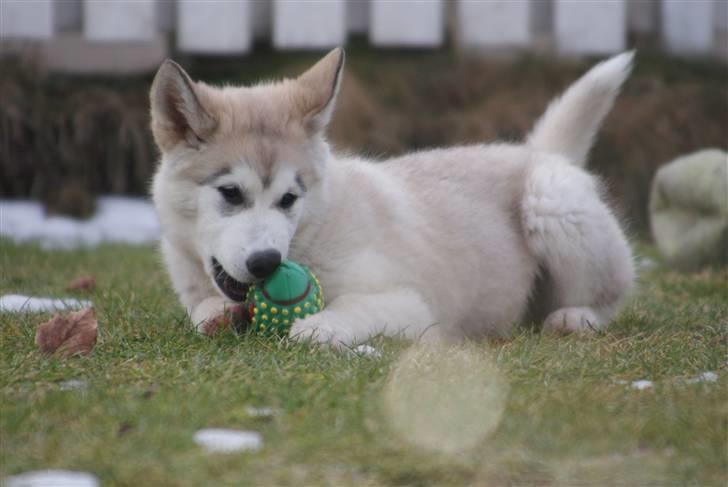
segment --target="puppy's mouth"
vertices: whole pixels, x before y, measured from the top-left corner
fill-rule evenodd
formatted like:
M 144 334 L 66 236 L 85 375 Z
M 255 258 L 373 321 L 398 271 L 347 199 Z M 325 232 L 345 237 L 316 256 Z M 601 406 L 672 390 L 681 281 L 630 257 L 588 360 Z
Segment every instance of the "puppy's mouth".
M 235 279 L 228 274 L 217 260 L 213 256 L 212 263 L 214 275 L 214 280 L 220 290 L 230 299 L 237 302 L 241 302 L 245 300 L 250 284 L 241 282 Z

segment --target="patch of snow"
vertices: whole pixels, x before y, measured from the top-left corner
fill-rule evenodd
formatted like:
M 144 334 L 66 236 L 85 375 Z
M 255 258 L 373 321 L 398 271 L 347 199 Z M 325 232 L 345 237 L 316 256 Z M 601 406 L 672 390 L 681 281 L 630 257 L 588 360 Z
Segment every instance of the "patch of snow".
M 246 406 L 246 412 L 249 416 L 257 418 L 267 418 L 272 417 L 278 414 L 278 411 L 270 407 L 262 407 Z
M 79 379 L 71 379 L 63 381 L 58 383 L 59 389 L 63 391 L 80 390 L 85 390 L 87 386 L 87 382 Z
M 381 358 L 381 353 L 376 348 L 366 344 L 357 346 L 352 350 L 359 355 L 369 356 L 373 358 Z
M 108 196 L 97 199 L 97 213 L 87 221 L 64 216 L 46 216 L 42 204 L 32 201 L 0 200 L 0 236 L 5 236 L 17 243 L 38 242 L 45 249 L 72 249 L 82 247 L 91 247 L 106 242 L 113 242 L 133 244 L 142 244 L 155 242 L 159 239 L 160 231 L 159 223 L 152 204 L 146 200 L 139 198 L 117 197 Z
M 98 487 L 99 483 L 95 476 L 89 473 L 63 470 L 39 470 L 8 477 L 3 484 L 7 487 Z
M 0 312 L 49 312 L 71 310 L 92 307 L 92 302 L 85 300 L 80 300 L 73 298 L 56 299 L 50 298 L 42 298 L 11 294 L 0 297 Z
M 636 262 L 637 266 L 640 270 L 647 271 L 654 269 L 658 266 L 656 261 L 648 257 L 639 257 Z
M 715 382 L 718 380 L 718 376 L 715 372 L 707 371 L 693 378 L 687 379 L 687 383 L 710 382 Z
M 631 382 L 631 387 L 638 390 L 643 390 L 648 389 L 653 387 L 653 382 L 649 380 L 639 380 Z
M 211 453 L 232 453 L 242 451 L 255 451 L 261 449 L 263 444 L 262 436 L 258 432 L 239 430 L 215 428 L 198 430 L 194 435 L 194 441 Z

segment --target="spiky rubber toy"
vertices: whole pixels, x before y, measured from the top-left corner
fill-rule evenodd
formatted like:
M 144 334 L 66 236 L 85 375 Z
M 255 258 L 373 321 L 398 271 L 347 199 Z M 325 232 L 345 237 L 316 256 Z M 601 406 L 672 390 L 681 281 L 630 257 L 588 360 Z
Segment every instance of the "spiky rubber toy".
M 250 287 L 246 298 L 250 322 L 249 331 L 270 335 L 285 336 L 296 319 L 303 318 L 320 311 L 324 306 L 324 299 L 322 289 L 316 276 L 306 267 L 290 260 L 284 260 L 271 275 L 262 281 Z

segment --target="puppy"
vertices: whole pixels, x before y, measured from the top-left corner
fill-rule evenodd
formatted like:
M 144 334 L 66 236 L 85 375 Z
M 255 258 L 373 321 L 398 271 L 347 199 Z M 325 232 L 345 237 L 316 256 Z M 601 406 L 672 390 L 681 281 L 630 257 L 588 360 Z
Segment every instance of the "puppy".
M 336 48 L 298 78 L 248 87 L 215 87 L 191 80 L 180 66 L 169 60 L 162 63 L 151 88 L 152 131 L 162 156 L 153 184 L 153 198 L 163 228 L 161 250 L 175 290 L 198 330 L 209 334 L 224 311 L 242 301 L 248 285 L 269 275 L 284 258 L 308 265 L 318 276 L 326 295 L 326 309 L 293 324 L 290 337 L 349 347 L 376 335 L 396 335 L 414 339 L 449 340 L 506 334 L 533 309 L 541 310 L 544 330 L 585 333 L 608 325 L 636 279 L 631 250 L 615 216 L 604 201 L 599 182 L 583 169 L 594 137 L 631 68 L 633 53 L 621 54 L 597 65 L 552 103 L 523 144 L 483 144 L 421 151 L 383 162 L 333 155 L 325 137 L 342 77 L 345 51 Z

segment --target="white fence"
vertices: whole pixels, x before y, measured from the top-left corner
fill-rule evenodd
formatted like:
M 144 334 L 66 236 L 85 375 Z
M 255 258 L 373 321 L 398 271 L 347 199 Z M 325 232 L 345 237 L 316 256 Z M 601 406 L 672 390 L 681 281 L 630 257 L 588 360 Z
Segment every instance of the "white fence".
M 170 49 L 190 54 L 241 55 L 253 50 L 257 39 L 269 39 L 276 49 L 325 49 L 346 43 L 349 35 L 366 35 L 372 45 L 383 48 L 392 47 L 431 48 L 441 46 L 449 40 L 458 48 L 491 51 L 540 49 L 566 55 L 604 55 L 627 49 L 627 33 L 658 38 L 667 51 L 683 55 L 728 57 L 728 0 L 269 0 L 0 0 L 0 34 L 6 47 L 26 44 L 22 40 L 32 40 L 31 45 L 41 46 L 51 66 L 73 70 L 102 70 L 127 65 L 132 69 L 154 65 Z M 167 40 L 174 29 L 176 46 L 169 46 Z

